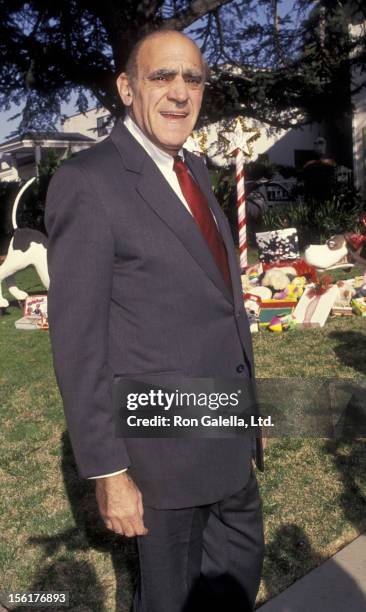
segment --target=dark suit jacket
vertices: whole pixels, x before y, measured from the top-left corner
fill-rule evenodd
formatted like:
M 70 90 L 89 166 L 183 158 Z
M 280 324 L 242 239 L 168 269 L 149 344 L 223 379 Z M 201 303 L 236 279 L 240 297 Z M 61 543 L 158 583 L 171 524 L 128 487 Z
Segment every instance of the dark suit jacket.
M 156 165 L 121 122 L 117 122 L 109 138 L 64 164 L 51 180 L 46 207 L 46 225 L 49 236 L 48 258 L 50 275 L 49 318 L 55 370 L 62 396 L 71 440 L 79 471 L 82 477 L 102 475 L 130 466 L 131 474 L 142 491 L 145 503 L 158 508 L 178 508 L 214 502 L 239 490 L 247 481 L 251 467 L 252 443 L 248 436 L 235 439 L 124 439 L 116 437 L 111 398 L 112 379 L 116 375 L 162 373 L 193 377 L 215 377 L 240 378 L 247 375 L 241 364 L 252 366 L 252 343 L 243 303 L 239 268 L 228 223 L 212 193 L 208 171 L 202 161 L 191 153 L 187 155 L 187 164 L 206 196 L 217 221 L 228 251 L 234 296 L 228 289 L 194 220 L 161 174 Z

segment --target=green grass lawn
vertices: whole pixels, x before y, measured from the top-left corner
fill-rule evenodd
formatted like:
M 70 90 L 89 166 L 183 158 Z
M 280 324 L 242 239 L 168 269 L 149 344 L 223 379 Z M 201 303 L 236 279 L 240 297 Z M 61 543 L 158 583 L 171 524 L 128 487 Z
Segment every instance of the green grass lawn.
M 14 322 L 22 313 L 13 304 L 0 319 L 0 377 L 1 399 L 0 464 L 1 506 L 0 591 L 21 590 L 69 590 L 72 611 L 127 612 L 130 605 L 136 559 L 134 544 L 107 533 L 98 519 L 92 482 L 78 480 L 65 428 L 62 407 L 53 372 L 48 332 L 15 330 Z M 266 454 L 266 472 L 259 477 L 264 509 L 267 549 L 259 603 L 276 594 L 366 529 L 366 439 L 347 441 L 312 438 L 271 438 Z M 301 330 L 281 335 L 262 332 L 254 336 L 257 376 L 261 378 L 335 378 L 366 379 L 366 319 L 355 318 L 330 320 L 322 330 Z M 33 272 L 28 270 L 18 275 L 19 286 L 35 294 L 41 289 Z

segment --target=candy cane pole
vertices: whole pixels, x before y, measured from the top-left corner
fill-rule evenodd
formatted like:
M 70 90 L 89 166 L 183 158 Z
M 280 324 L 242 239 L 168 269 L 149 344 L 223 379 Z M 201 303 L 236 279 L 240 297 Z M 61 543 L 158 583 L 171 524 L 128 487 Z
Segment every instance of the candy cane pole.
M 247 249 L 246 210 L 245 191 L 244 168 L 244 155 L 242 149 L 237 148 L 235 152 L 236 170 L 237 201 L 238 226 L 239 236 L 239 243 L 240 265 L 241 269 L 244 271 L 248 264 Z

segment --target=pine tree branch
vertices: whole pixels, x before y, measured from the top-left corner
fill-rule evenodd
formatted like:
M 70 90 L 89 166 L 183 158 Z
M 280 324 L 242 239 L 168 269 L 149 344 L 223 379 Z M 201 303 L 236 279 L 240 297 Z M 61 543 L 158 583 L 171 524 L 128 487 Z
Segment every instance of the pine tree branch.
M 175 16 L 162 22 L 160 27 L 167 29 L 174 29 L 181 30 L 187 27 L 202 17 L 211 13 L 223 6 L 231 2 L 231 0 L 194 0 L 189 8 L 183 10 Z

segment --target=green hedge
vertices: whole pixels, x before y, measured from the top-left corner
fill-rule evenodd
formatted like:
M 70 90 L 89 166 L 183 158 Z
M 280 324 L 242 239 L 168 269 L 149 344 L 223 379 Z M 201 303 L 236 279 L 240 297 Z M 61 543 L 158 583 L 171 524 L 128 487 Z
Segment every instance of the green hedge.
M 308 243 L 322 243 L 333 234 L 342 233 L 346 231 L 361 231 L 360 220 L 361 215 L 366 209 L 365 200 L 352 191 L 347 194 L 334 195 L 330 200 L 323 201 L 313 200 L 291 204 L 287 206 L 268 209 L 263 215 L 263 225 L 265 230 L 271 230 L 295 227 L 298 232 L 301 250 Z

